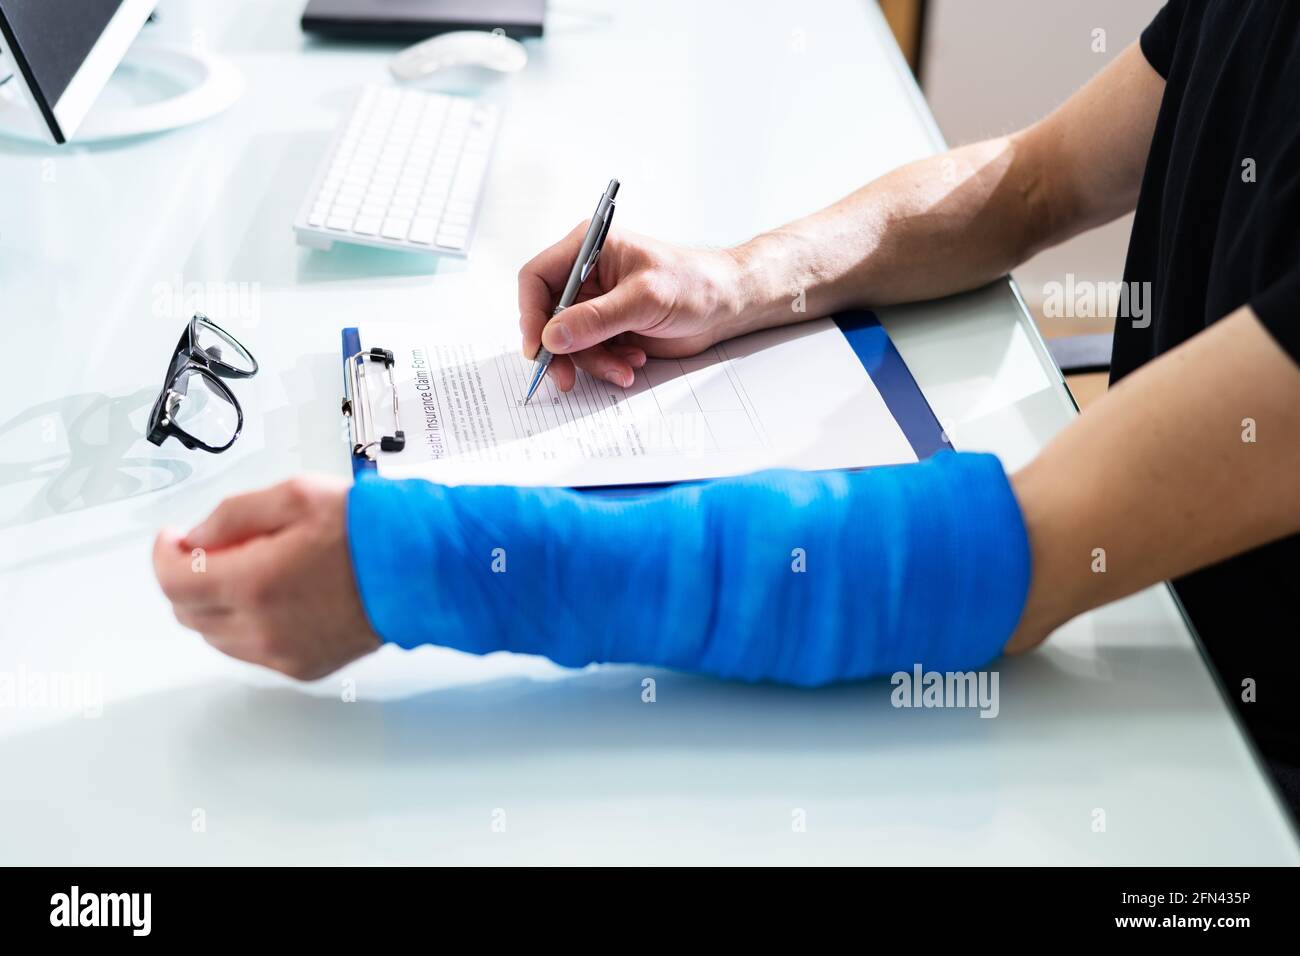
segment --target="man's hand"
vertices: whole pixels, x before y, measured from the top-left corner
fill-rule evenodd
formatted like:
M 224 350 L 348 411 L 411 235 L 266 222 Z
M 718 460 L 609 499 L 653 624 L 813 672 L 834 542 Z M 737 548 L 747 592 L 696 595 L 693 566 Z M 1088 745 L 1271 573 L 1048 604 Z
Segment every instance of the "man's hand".
M 592 274 L 584 284 L 576 303 L 552 320 L 552 313 L 570 273 L 588 223 L 583 221 L 563 239 L 527 263 L 519 273 L 519 304 L 524 356 L 533 359 L 541 342 L 555 355 L 548 372 L 562 391 L 569 391 L 575 382 L 575 364 L 595 377 L 623 387 L 631 386 L 635 369 L 644 366 L 647 356 L 674 357 L 693 355 L 722 340 L 741 333 L 739 300 L 740 269 L 732 254 L 719 250 L 678 248 L 627 232 L 611 231 Z
M 266 490 L 226 499 L 205 521 L 185 535 L 164 529 L 156 538 L 153 555 L 156 576 L 180 623 L 201 633 L 211 645 L 233 657 L 272 668 L 300 680 L 317 679 L 376 649 L 381 642 L 371 629 L 357 593 L 348 550 L 346 521 L 347 483 L 299 477 Z

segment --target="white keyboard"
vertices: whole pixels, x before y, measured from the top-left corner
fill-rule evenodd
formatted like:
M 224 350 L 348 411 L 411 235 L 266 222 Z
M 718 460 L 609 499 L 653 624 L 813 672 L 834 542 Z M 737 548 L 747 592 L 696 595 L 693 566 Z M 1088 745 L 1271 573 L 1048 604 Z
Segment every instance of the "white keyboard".
M 499 119 L 499 109 L 462 97 L 380 85 L 365 86 L 349 117 L 342 124 L 294 223 L 299 243 L 326 250 L 336 241 L 395 249 L 464 256 L 468 254 Z

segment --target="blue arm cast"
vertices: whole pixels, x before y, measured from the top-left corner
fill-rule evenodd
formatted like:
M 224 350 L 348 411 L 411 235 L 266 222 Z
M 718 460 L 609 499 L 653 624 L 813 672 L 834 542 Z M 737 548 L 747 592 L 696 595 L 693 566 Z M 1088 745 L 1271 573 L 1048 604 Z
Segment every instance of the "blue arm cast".
M 919 464 L 830 473 L 774 471 L 615 498 L 554 489 L 438 486 L 427 482 L 361 478 L 349 494 L 348 521 L 351 555 L 359 592 L 372 626 L 384 640 L 409 648 L 429 642 L 479 654 L 500 650 L 543 655 L 566 666 L 613 661 L 657 665 L 741 680 L 813 685 L 909 670 L 916 664 L 938 671 L 973 670 L 997 656 L 1019 621 L 1030 583 L 1030 551 L 1021 512 L 998 459 L 983 454 L 945 453 Z

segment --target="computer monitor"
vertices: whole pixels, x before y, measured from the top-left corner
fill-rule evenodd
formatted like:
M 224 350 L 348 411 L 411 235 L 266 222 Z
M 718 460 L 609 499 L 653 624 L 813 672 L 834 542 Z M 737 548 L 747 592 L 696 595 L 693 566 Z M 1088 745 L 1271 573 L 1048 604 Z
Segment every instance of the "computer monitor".
M 162 132 L 195 123 L 220 113 L 236 101 L 243 89 L 242 77 L 234 64 L 194 43 L 133 42 L 158 0 L 0 0 L 0 70 L 8 63 L 12 79 L 0 85 L 0 134 L 56 144 L 110 140 Z M 120 62 L 125 81 L 111 84 L 110 93 L 100 96 Z
M 156 5 L 157 0 L 0 0 L 0 72 L 12 72 L 11 84 L 15 82 L 54 143 L 62 144 L 72 137 Z

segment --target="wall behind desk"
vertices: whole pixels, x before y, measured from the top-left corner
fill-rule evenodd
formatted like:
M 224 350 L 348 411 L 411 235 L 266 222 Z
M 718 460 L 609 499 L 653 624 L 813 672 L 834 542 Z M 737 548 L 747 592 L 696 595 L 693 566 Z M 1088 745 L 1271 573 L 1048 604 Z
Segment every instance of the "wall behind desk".
M 1136 39 L 1163 3 L 1157 0 L 930 0 L 926 9 L 921 81 L 927 98 L 949 144 L 958 145 L 1016 130 L 1051 111 Z M 1040 316 L 1046 283 L 1063 282 L 1067 272 L 1091 281 L 1119 281 L 1132 220 L 1126 217 L 1036 256 L 1014 272 L 1030 309 Z M 1108 330 L 1112 323 L 1105 319 L 1072 319 L 1043 323 L 1047 334 L 1071 334 Z M 1108 129 L 1095 130 L 1098 150 L 1105 149 Z M 1096 30 L 1105 30 L 1105 51 L 1096 51 Z

